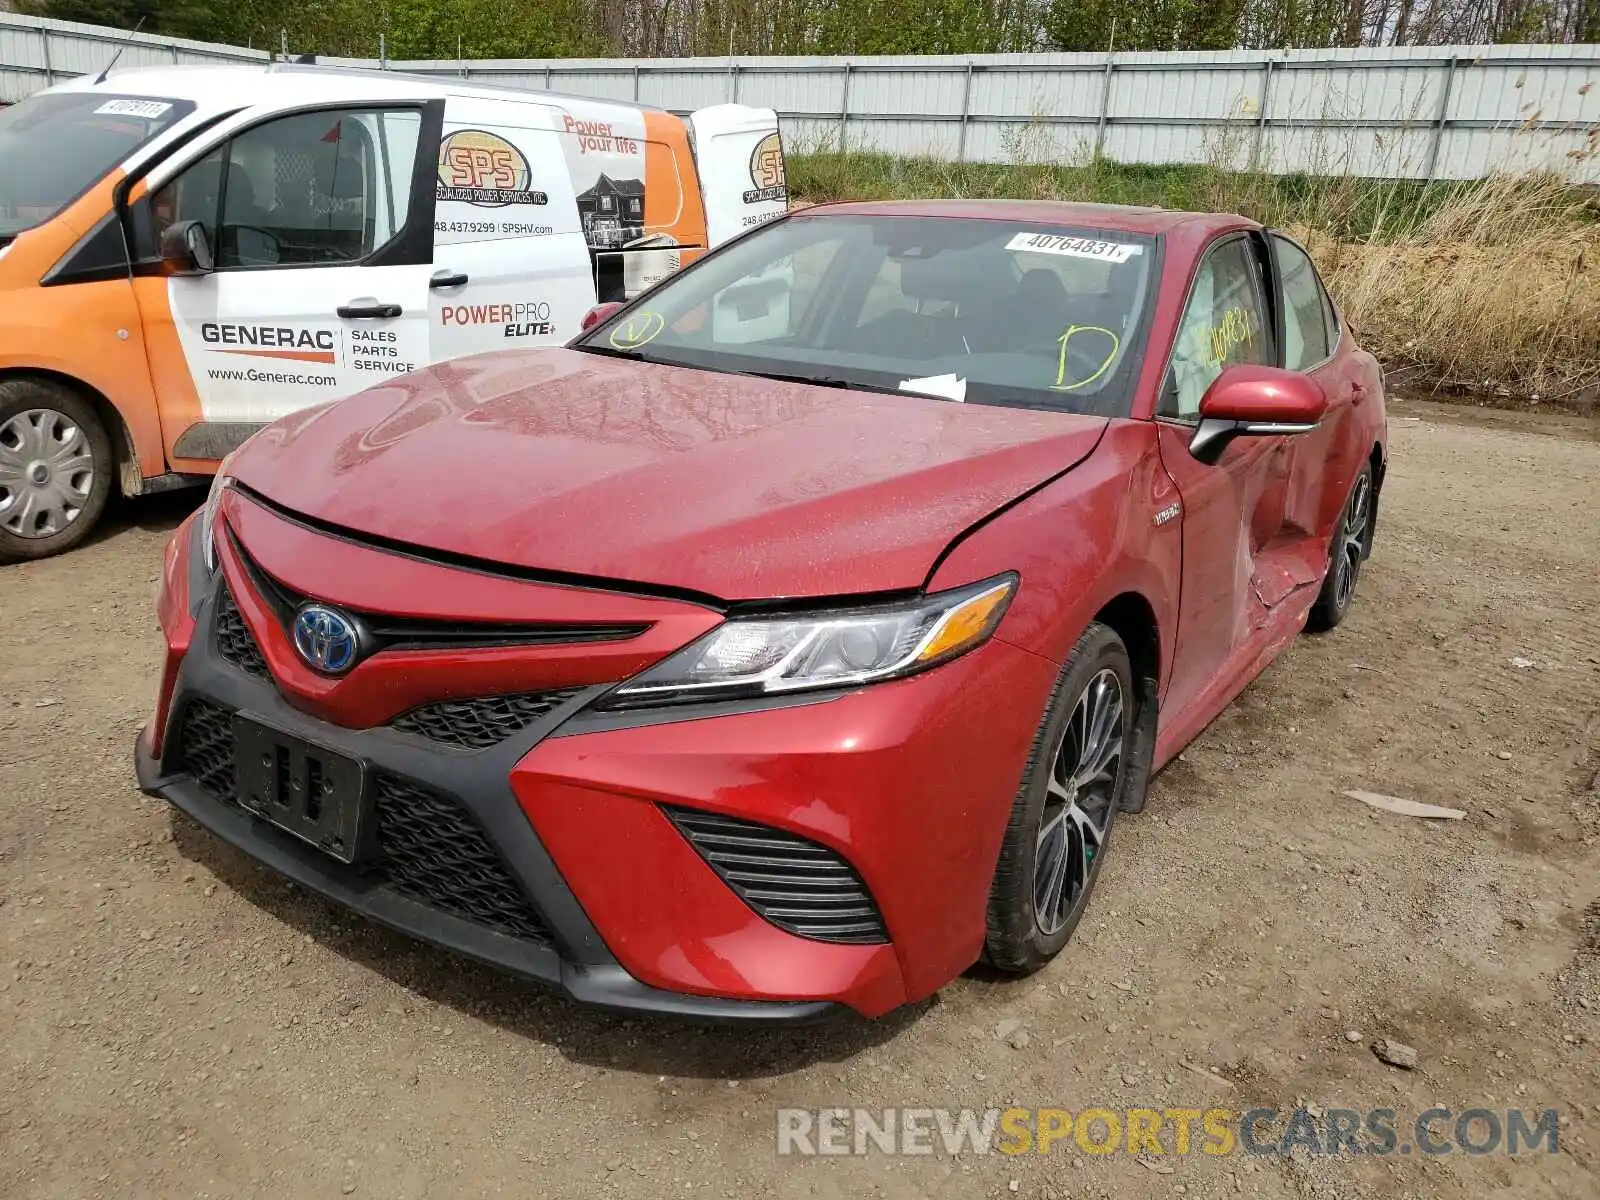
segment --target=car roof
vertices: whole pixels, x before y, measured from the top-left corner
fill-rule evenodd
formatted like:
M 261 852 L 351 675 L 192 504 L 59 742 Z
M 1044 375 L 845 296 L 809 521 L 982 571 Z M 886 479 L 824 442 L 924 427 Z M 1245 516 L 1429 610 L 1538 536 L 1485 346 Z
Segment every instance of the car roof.
M 450 96 L 473 96 L 497 99 L 519 99 L 530 103 L 557 104 L 577 100 L 592 106 L 655 111 L 650 106 L 615 100 L 571 96 L 556 92 L 483 83 L 446 76 L 427 76 L 330 64 L 264 63 L 257 64 L 156 66 L 113 70 L 103 83 L 86 74 L 56 85 L 56 91 L 102 91 L 106 93 L 192 101 L 203 110 L 215 111 L 278 102 L 291 95 L 297 104 L 395 100 Z
M 868 216 L 935 217 L 1006 221 L 1020 224 L 1083 227 L 1153 235 L 1168 234 L 1180 228 L 1203 237 L 1226 229 L 1256 226 L 1255 222 L 1233 214 L 1188 212 L 1149 207 L 1072 202 L 1020 200 L 911 200 L 843 202 L 823 204 L 798 211 L 807 216 Z

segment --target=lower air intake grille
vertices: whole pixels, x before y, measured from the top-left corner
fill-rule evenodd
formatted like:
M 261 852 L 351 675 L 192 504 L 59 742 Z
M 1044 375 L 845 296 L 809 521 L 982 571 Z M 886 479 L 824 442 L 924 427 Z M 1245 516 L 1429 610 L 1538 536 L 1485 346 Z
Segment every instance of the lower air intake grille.
M 706 861 L 739 897 L 767 921 L 793 934 L 815 940 L 842 943 L 883 943 L 889 939 L 880 913 L 855 870 L 833 850 L 799 836 L 767 826 L 697 810 L 667 807 L 665 812 Z
M 215 634 L 218 651 L 225 660 L 246 673 L 259 678 L 270 678 L 270 672 L 265 658 L 245 622 L 225 582 L 218 590 Z
M 189 702 L 184 712 L 177 736 L 180 769 L 194 776 L 201 786 L 214 798 L 231 804 L 235 803 L 236 789 L 234 758 L 234 741 L 231 710 L 202 700 Z
M 548 928 L 485 836 L 464 808 L 453 798 L 399 777 L 378 772 L 375 780 L 376 858 L 363 869 L 377 883 L 424 905 L 501 933 L 549 946 Z M 192 775 L 212 799 L 237 808 L 232 709 L 196 698 L 188 703 L 176 731 L 173 761 L 179 771 Z
M 556 691 L 441 702 L 415 708 L 392 721 L 392 728 L 462 749 L 479 750 L 491 747 L 518 733 L 578 695 L 584 689 L 569 689 Z
M 519 938 L 546 944 L 551 940 L 545 925 L 484 834 L 456 801 L 428 788 L 391 775 L 379 774 L 376 779 L 377 836 L 380 858 L 373 871 L 395 891 L 453 916 Z

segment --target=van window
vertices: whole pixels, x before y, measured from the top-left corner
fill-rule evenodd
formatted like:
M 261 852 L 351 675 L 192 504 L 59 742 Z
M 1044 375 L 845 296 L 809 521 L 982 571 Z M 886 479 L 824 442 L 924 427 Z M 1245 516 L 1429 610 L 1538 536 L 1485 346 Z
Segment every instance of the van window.
M 49 220 L 143 145 L 195 110 L 192 102 L 163 98 L 123 96 L 98 92 L 43 94 L 0 110 L 0 242 Z
M 396 235 L 407 223 L 422 117 L 416 110 L 376 112 L 343 110 L 297 114 L 252 127 L 186 169 L 152 199 L 159 230 L 177 220 L 201 220 L 212 239 L 218 270 L 286 266 L 333 265 L 360 262 Z

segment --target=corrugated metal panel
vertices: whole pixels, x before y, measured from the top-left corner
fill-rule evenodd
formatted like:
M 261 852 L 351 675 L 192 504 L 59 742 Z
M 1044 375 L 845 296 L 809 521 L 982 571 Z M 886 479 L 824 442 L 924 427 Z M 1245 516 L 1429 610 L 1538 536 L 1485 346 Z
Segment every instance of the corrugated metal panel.
M 1111 59 L 1093 54 L 642 60 L 554 60 L 393 62 L 393 70 L 643 103 L 682 112 L 732 99 L 777 109 L 793 149 L 836 148 L 842 132 L 850 149 L 988 161 L 1075 161 L 1100 150 L 1113 160 L 1145 163 L 1214 162 L 1279 171 L 1347 172 L 1398 177 L 1472 178 L 1497 170 L 1542 167 L 1561 171 L 1575 181 L 1600 182 L 1600 155 L 1585 154 L 1586 138 L 1600 118 L 1600 48 L 1593 46 L 1420 47 L 1118 54 Z M 112 31 L 0 14 L 0 101 L 20 98 L 46 84 L 42 26 L 49 27 L 50 73 L 56 77 L 100 69 L 122 35 Z M 123 64 L 261 60 L 261 52 L 141 38 L 124 55 Z
M 15 102 L 57 81 L 102 70 L 121 48 L 118 68 L 268 61 L 269 55 L 265 52 L 177 39 L 140 35 L 134 38 L 124 31 L 0 12 L 0 102 Z

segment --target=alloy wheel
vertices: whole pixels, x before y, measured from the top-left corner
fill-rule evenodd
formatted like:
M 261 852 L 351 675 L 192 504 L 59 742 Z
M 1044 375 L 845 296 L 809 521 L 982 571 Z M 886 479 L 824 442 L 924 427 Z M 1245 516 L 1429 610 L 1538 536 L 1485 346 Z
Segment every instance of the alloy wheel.
M 1365 553 L 1367 533 L 1371 515 L 1371 475 L 1363 471 L 1357 480 L 1337 535 L 1334 598 L 1335 605 L 1341 610 L 1349 604 L 1354 592 L 1361 562 Z
M 1125 747 L 1125 697 L 1117 673 L 1107 667 L 1094 675 L 1078 698 L 1053 756 L 1036 844 L 1034 876 L 1034 913 L 1039 928 L 1047 937 L 1065 927 L 1086 898 L 1094 867 L 1102 852 L 1114 813 Z

